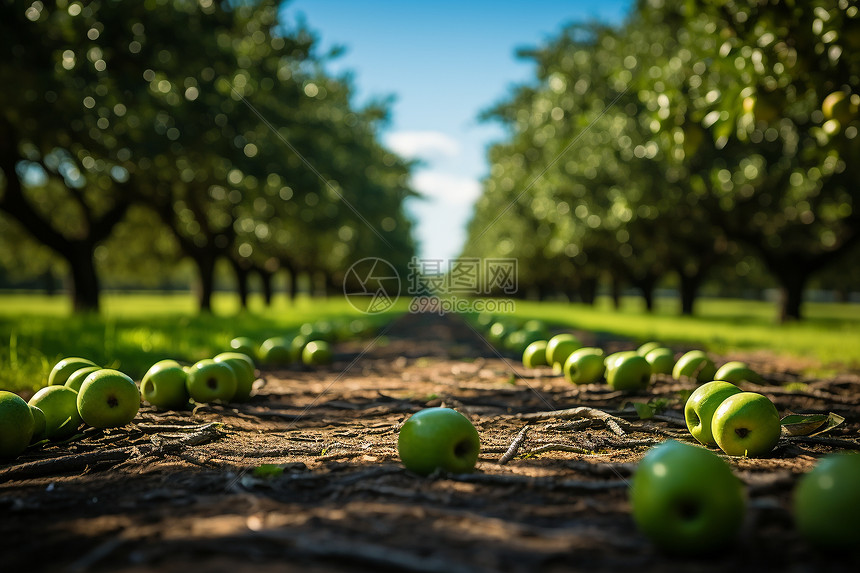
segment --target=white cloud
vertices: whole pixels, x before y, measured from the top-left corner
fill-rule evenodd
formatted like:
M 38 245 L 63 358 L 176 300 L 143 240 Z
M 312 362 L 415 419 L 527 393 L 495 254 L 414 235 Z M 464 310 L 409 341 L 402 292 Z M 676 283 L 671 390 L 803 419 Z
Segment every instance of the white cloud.
M 452 157 L 456 156 L 460 151 L 460 145 L 457 140 L 444 133 L 436 131 L 402 131 L 390 133 L 385 139 L 389 147 L 398 154 L 407 158 L 428 160 Z
M 413 175 L 412 182 L 414 188 L 428 198 L 439 202 L 461 206 L 470 206 L 480 195 L 481 190 L 479 181 L 471 178 L 433 170 L 421 170 Z

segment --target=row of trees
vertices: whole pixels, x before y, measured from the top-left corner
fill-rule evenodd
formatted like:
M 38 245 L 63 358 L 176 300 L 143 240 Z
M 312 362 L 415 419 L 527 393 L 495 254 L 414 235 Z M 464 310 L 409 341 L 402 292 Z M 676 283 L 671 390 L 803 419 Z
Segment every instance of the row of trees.
M 484 115 L 507 126 L 508 137 L 488 150 L 492 167 L 471 221 L 464 256 L 518 257 L 521 287 L 591 301 L 601 277 L 638 287 L 650 308 L 655 287 L 669 275 L 677 277 L 684 313 L 691 313 L 697 292 L 707 276 L 730 278 L 739 269 L 763 269 L 781 286 L 783 319 L 800 319 L 803 292 L 814 275 L 835 288 L 857 287 L 860 255 L 860 140 L 857 108 L 860 101 L 860 14 L 853 3 L 834 0 L 736 2 L 732 0 L 640 0 L 623 26 L 573 25 L 543 47 L 521 52 L 536 63 L 537 81 L 517 87 L 509 97 Z
M 353 103 L 350 77 L 333 77 L 322 70 L 325 60 L 335 54 L 317 54 L 314 37 L 303 28 L 289 29 L 279 22 L 276 1 L 237 3 L 212 0 L 148 0 L 144 2 L 10 2 L 0 3 L 0 50 L 6 61 L 0 74 L 0 204 L 0 263 L 36 274 L 61 260 L 70 274 L 75 310 L 95 310 L 99 307 L 100 269 L 130 276 L 161 275 L 183 257 L 192 259 L 197 270 L 200 308 L 209 310 L 217 260 L 231 261 L 244 299 L 249 274 L 257 272 L 270 296 L 272 274 L 286 268 L 293 284 L 300 274 L 322 275 L 330 286 L 338 284 L 350 262 L 371 254 L 382 255 L 404 271 L 415 249 L 403 202 L 415 193 L 408 188 L 411 165 L 382 147 L 377 133 L 388 116 L 388 102 L 378 100 L 358 109 Z

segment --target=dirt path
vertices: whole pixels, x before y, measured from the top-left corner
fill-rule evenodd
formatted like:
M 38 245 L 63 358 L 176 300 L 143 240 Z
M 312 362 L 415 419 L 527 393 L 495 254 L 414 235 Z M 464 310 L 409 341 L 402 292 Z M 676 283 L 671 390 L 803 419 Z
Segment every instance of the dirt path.
M 0 544 L 3 571 L 296 571 L 368 570 L 463 572 L 504 571 L 635 571 L 760 569 L 788 571 L 855 570 L 857 556 L 815 554 L 795 535 L 789 511 L 791 489 L 799 473 L 809 470 L 820 455 L 840 448 L 838 442 L 782 441 L 770 459 L 730 461 L 751 492 L 748 517 L 739 540 L 722 554 L 686 561 L 661 556 L 636 530 L 629 515 L 626 486 L 634 466 L 651 445 L 675 435 L 682 440 L 681 395 L 691 387 L 662 377 L 648 395 L 626 396 L 599 385 L 576 388 L 545 371 L 524 371 L 520 362 L 501 359 L 465 324 L 455 317 L 408 314 L 390 326 L 379 340 L 338 345 L 337 363 L 325 370 L 266 370 L 255 398 L 239 407 L 201 406 L 193 412 L 160 413 L 145 407 L 132 426 L 114 431 L 89 431 L 84 439 L 41 449 L 0 467 Z M 438 405 L 454 406 L 473 420 L 482 438 L 482 454 L 475 475 L 422 478 L 404 472 L 395 450 L 398 427 L 415 410 Z M 857 439 L 860 422 L 860 376 L 848 375 L 812 382 L 802 396 L 767 389 L 780 411 L 837 412 L 847 419 L 828 439 Z M 598 409 L 621 417 L 527 420 L 529 413 L 580 407 Z M 658 419 L 639 421 L 629 404 L 656 398 L 664 399 L 669 407 Z M 762 364 L 773 384 L 795 380 L 798 375 L 762 358 Z M 527 423 L 528 427 L 516 455 L 504 466 L 498 462 Z M 613 350 L 625 347 L 625 342 L 581 335 Z

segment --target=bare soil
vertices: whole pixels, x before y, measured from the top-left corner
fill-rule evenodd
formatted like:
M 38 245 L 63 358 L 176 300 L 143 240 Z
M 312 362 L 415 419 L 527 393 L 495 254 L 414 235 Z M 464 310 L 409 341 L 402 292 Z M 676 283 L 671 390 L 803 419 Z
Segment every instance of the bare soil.
M 836 412 L 847 420 L 824 437 L 784 439 L 768 459 L 726 459 L 749 488 L 748 518 L 736 542 L 706 557 L 680 558 L 660 553 L 637 531 L 630 516 L 626 487 L 637 462 L 652 445 L 671 438 L 690 440 L 682 422 L 683 401 L 694 385 L 660 377 L 646 395 L 625 395 L 601 385 L 575 387 L 546 370 L 524 370 L 519 360 L 499 356 L 457 316 L 407 315 L 394 322 L 378 340 L 338 344 L 335 364 L 322 370 L 263 370 L 255 397 L 242 405 L 200 405 L 192 412 L 159 412 L 144 406 L 133 425 L 113 431 L 88 430 L 77 441 L 40 448 L 0 467 L 0 569 L 4 571 L 328 571 L 378 570 L 439 572 L 530 571 L 725 571 L 729 570 L 858 571 L 858 553 L 817 553 L 794 532 L 790 511 L 791 491 L 799 476 L 827 452 L 858 448 L 860 377 L 857 372 L 819 380 L 802 380 L 794 363 L 761 354 L 743 356 L 765 373 L 770 386 L 751 388 L 771 396 L 781 412 Z M 402 469 L 396 452 L 397 429 L 414 411 L 440 405 L 455 407 L 473 420 L 482 439 L 482 454 L 474 474 L 418 477 Z M 634 347 L 633 342 L 582 331 L 584 341 L 612 351 Z M 654 418 L 640 421 L 631 403 L 661 399 L 666 407 Z M 803 392 L 785 390 L 785 383 L 807 382 Z M 534 414 L 577 408 L 566 416 Z

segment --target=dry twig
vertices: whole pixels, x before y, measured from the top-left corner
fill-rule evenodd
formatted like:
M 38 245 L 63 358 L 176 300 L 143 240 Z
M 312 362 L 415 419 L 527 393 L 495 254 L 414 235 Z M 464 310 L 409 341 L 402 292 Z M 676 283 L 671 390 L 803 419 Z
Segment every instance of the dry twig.
M 499 465 L 505 465 L 513 458 L 526 438 L 529 427 L 527 423 L 518 433 L 508 448 L 498 461 Z

